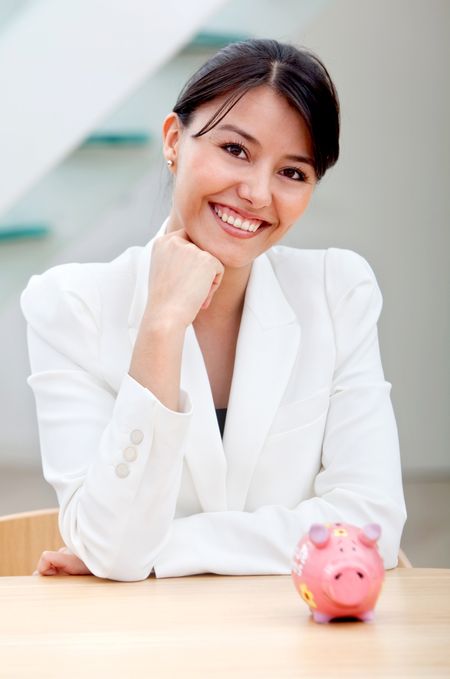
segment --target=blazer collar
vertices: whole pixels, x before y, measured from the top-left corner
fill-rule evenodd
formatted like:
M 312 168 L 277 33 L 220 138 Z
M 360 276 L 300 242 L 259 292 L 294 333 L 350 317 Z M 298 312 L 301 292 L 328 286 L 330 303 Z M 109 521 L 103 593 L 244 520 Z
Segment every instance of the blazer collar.
M 300 342 L 300 327 L 296 316 L 283 293 L 268 256 L 264 253 L 254 261 L 247 288 L 236 351 L 236 355 L 223 442 L 218 428 L 214 405 L 206 368 L 193 326 L 187 329 L 183 351 L 181 378 L 181 388 L 189 394 L 193 408 L 186 459 L 203 511 L 243 510 L 254 469 L 290 377 Z M 146 245 L 138 266 L 135 289 L 128 320 L 130 339 L 133 347 L 146 302 L 149 266 L 154 238 Z M 165 234 L 166 221 L 154 237 Z

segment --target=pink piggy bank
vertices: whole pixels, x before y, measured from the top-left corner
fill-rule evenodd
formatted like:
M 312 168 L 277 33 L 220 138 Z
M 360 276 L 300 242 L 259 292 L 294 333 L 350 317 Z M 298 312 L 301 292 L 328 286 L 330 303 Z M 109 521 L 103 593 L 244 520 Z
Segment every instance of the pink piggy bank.
M 370 524 L 360 528 L 349 524 L 335 523 L 333 524 L 313 524 L 308 533 L 300 540 L 295 551 L 292 572 L 295 587 L 310 608 L 314 620 L 319 623 L 325 623 L 334 618 L 351 617 L 366 621 L 372 620 L 374 616 L 374 609 L 384 578 L 384 565 L 378 551 L 377 542 L 382 531 L 378 524 Z

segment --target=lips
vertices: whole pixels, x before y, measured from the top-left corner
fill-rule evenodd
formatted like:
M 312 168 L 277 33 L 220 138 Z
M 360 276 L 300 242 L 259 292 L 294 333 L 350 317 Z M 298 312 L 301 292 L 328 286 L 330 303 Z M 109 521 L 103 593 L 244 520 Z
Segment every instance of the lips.
M 219 226 L 227 235 L 240 240 L 244 240 L 258 237 L 264 230 L 270 226 L 267 222 L 260 226 L 254 231 L 245 230 L 235 226 L 227 221 L 224 221 L 218 214 L 213 204 L 209 204 L 210 209 L 213 217 Z
M 224 223 L 232 226 L 237 229 L 247 232 L 255 233 L 261 226 L 267 226 L 268 222 L 248 215 L 228 206 L 220 204 L 212 204 L 211 202 L 210 206 L 219 219 Z

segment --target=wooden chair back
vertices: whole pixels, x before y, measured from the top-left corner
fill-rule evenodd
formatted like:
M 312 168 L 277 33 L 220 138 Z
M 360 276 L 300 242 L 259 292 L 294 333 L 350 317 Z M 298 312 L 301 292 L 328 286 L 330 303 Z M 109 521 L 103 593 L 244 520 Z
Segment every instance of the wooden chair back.
M 411 562 L 402 549 L 399 550 L 398 559 L 398 567 L 412 568 L 413 567 Z
M 31 575 L 36 567 L 39 558 L 43 550 L 57 550 L 64 545 L 58 529 L 58 509 L 54 508 L 8 515 L 0 517 L 0 576 L 8 576 Z

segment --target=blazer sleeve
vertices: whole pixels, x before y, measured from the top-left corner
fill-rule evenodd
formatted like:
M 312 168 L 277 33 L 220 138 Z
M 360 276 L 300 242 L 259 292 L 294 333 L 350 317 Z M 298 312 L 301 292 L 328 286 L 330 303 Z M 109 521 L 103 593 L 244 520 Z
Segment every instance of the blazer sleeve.
M 265 506 L 253 512 L 225 512 L 198 514 L 175 520 L 170 539 L 155 560 L 155 572 L 158 578 L 204 572 L 213 572 L 225 574 L 281 574 L 290 572 L 293 552 L 298 541 L 314 522 L 347 522 L 359 525 L 376 521 L 383 527 L 379 547 L 386 568 L 395 568 L 406 513 L 403 494 L 397 430 L 390 398 L 390 384 L 384 380 L 378 345 L 377 324 L 382 305 L 382 298 L 372 270 L 363 258 L 350 251 L 331 249 L 326 254 L 325 289 L 335 337 L 336 360 L 322 451 L 322 466 L 314 481 L 315 496 L 299 503 L 297 507 Z
M 28 344 L 32 373 L 28 381 L 35 395 L 44 476 L 56 491 L 60 507 L 60 531 L 65 543 L 96 576 L 118 580 L 138 580 L 147 577 L 152 570 L 154 558 L 168 538 L 180 485 L 184 452 L 183 445 L 190 419 L 191 406 L 186 394 L 180 396 L 181 413 L 168 410 L 151 392 L 126 374 L 117 395 L 102 377 L 99 351 L 100 321 L 100 301 L 94 275 L 89 276 L 88 265 L 64 265 L 32 278 L 21 298 L 21 306 L 28 324 Z

